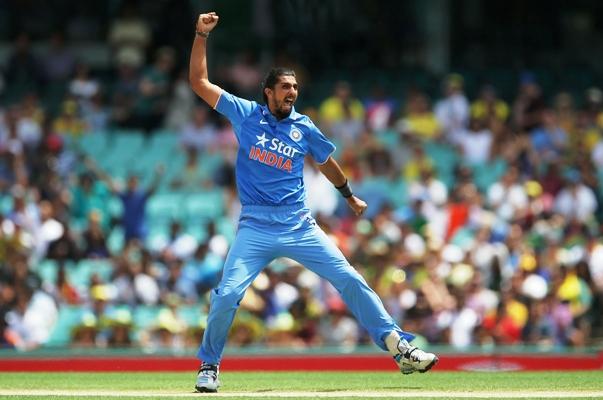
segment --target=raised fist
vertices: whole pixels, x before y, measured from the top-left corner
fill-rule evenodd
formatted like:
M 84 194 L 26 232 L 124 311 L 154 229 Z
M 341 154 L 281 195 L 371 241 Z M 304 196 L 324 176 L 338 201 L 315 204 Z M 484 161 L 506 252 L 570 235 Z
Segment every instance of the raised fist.
M 198 20 L 197 19 L 196 31 L 206 33 L 210 32 L 216 25 L 219 19 L 215 12 L 208 12 L 210 13 L 200 14 Z

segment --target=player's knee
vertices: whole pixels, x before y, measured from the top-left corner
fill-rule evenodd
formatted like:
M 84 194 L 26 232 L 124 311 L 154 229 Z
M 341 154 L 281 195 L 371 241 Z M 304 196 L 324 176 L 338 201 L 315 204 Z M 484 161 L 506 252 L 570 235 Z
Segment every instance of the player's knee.
M 343 281 L 341 290 L 344 292 L 349 291 L 355 291 L 366 286 L 366 282 L 362 276 L 358 272 L 354 271 L 347 275 Z
M 226 311 L 237 308 L 243 296 L 243 294 L 229 288 L 217 288 L 212 291 L 211 299 L 212 307 L 216 309 L 216 311 Z

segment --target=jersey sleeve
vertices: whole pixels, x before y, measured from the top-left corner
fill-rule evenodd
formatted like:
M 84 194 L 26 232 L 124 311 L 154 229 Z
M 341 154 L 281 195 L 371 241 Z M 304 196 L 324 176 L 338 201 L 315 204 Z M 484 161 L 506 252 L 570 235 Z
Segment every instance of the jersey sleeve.
M 215 110 L 229 119 L 233 126 L 237 127 L 241 125 L 245 119 L 250 115 L 257 106 L 256 102 L 251 101 L 237 97 L 223 90 L 217 103 L 216 102 Z
M 314 160 L 319 164 L 324 164 L 333 153 L 336 149 L 336 146 L 309 120 L 308 127 L 309 129 L 308 142 L 309 147 L 308 151 Z

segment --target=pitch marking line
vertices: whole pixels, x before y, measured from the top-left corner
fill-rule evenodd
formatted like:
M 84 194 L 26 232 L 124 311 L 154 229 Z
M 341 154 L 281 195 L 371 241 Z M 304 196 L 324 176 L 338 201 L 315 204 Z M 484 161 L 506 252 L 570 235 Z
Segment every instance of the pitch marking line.
M 50 390 L 0 389 L 0 396 L 46 396 L 69 397 L 103 397 L 180 398 L 193 397 L 197 398 L 206 397 L 243 397 L 256 398 L 265 397 L 291 398 L 295 397 L 308 398 L 331 398 L 335 397 L 366 398 L 383 398 L 390 397 L 407 398 L 423 398 L 427 397 L 438 398 L 490 398 L 494 399 L 517 398 L 603 398 L 603 391 L 497 391 L 419 391 L 415 390 L 405 391 L 372 392 L 352 391 L 310 392 L 276 391 L 248 392 L 224 392 L 213 394 L 201 394 L 193 392 L 184 393 L 178 392 L 145 392 L 128 390 L 124 391 L 82 390 Z

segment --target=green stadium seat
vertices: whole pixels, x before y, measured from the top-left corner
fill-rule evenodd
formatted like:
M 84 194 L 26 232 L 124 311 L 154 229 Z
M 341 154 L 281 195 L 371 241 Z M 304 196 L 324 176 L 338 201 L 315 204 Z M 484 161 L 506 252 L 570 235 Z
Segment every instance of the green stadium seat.
M 223 163 L 224 159 L 223 155 L 219 153 L 208 153 L 206 152 L 199 155 L 198 159 L 198 163 L 197 167 L 203 178 L 210 179 L 212 178 L 215 172 L 220 166 Z
M 180 218 L 182 214 L 183 200 L 183 195 L 176 193 L 157 193 L 150 197 L 147 203 L 146 210 L 147 216 L 151 223 L 158 221 L 165 223 L 172 220 Z
M 58 318 L 56 323 L 45 346 L 52 347 L 68 346 L 71 341 L 72 332 L 75 327 L 80 324 L 84 310 L 82 306 L 66 305 L 61 305 L 59 308 Z
M 197 241 L 202 242 L 206 240 L 207 240 L 207 230 L 204 223 L 198 223 L 195 222 L 188 224 L 185 229 L 186 233 L 194 237 Z
M 79 141 L 79 148 L 88 156 L 97 159 L 101 157 L 106 147 L 107 143 L 107 132 L 89 132 L 83 136 Z
M 108 213 L 111 217 L 117 218 L 121 218 L 123 215 L 123 203 L 119 197 L 115 196 L 111 196 L 107 202 L 106 206 Z
M 123 228 L 119 227 L 114 227 L 109 234 L 107 238 L 107 246 L 110 253 L 114 255 L 120 254 L 124 247 L 125 243 L 125 238 Z
M 0 213 L 4 214 L 5 215 L 11 212 L 13 208 L 13 199 L 11 195 L 7 194 L 8 195 L 4 195 L 0 196 Z
M 151 224 L 147 235 L 145 241 L 147 248 L 152 251 L 160 251 L 166 244 L 168 240 L 169 236 L 169 224 L 171 221 L 167 220 L 163 221 L 159 221 L 155 220 Z
M 110 142 L 110 146 L 112 151 L 128 151 L 134 155 L 137 151 L 141 149 L 144 143 L 145 139 L 142 133 L 137 131 L 116 131 L 113 136 Z
M 457 152 L 450 146 L 445 144 L 433 142 L 425 142 L 425 151 L 433 163 L 437 173 L 437 177 L 445 183 L 450 189 L 454 184 L 454 170 L 460 158 Z
M 208 192 L 204 192 L 188 195 L 185 200 L 184 207 L 187 221 L 204 221 L 208 219 L 215 219 L 223 215 L 224 211 L 224 200 L 222 191 L 218 190 Z
M 498 158 L 488 163 L 478 164 L 470 166 L 473 172 L 473 180 L 480 192 L 485 193 L 491 185 L 497 181 L 505 172 L 507 168 L 506 162 L 502 158 Z
M 151 148 L 157 148 L 164 149 L 168 151 L 176 150 L 178 146 L 178 133 L 170 131 L 156 131 L 152 137 L 151 142 Z
M 387 191 L 387 195 L 389 200 L 394 207 L 397 208 L 406 204 L 407 203 L 408 189 L 407 184 L 402 178 L 397 180 L 389 183 Z
M 228 241 L 230 244 L 233 241 L 236 233 L 237 224 L 228 217 L 220 217 L 216 222 L 216 226 L 217 232 L 223 235 Z
M 399 144 L 399 138 L 400 136 L 398 132 L 391 130 L 384 130 L 386 131 L 376 132 L 376 139 L 383 145 L 387 148 L 396 148 Z
M 108 282 L 111 278 L 112 273 L 114 272 L 114 268 L 112 262 L 108 259 L 84 259 L 79 261 L 77 265 L 77 269 L 82 271 L 81 274 L 89 279 L 93 274 L 97 274 L 104 282 Z
M 43 259 L 37 263 L 32 266 L 32 270 L 37 273 L 42 281 L 47 283 L 56 284 L 57 280 L 57 274 L 59 266 L 57 261 L 48 259 Z
M 177 313 L 178 316 L 183 319 L 187 326 L 195 326 L 199 324 L 199 319 L 202 314 L 205 314 L 204 309 L 204 304 L 200 303 L 194 304 L 185 304 L 178 306 Z
M 157 319 L 159 313 L 161 309 L 161 306 L 156 306 L 138 305 L 133 311 L 133 322 L 137 330 L 141 330 L 146 329 L 153 325 Z

